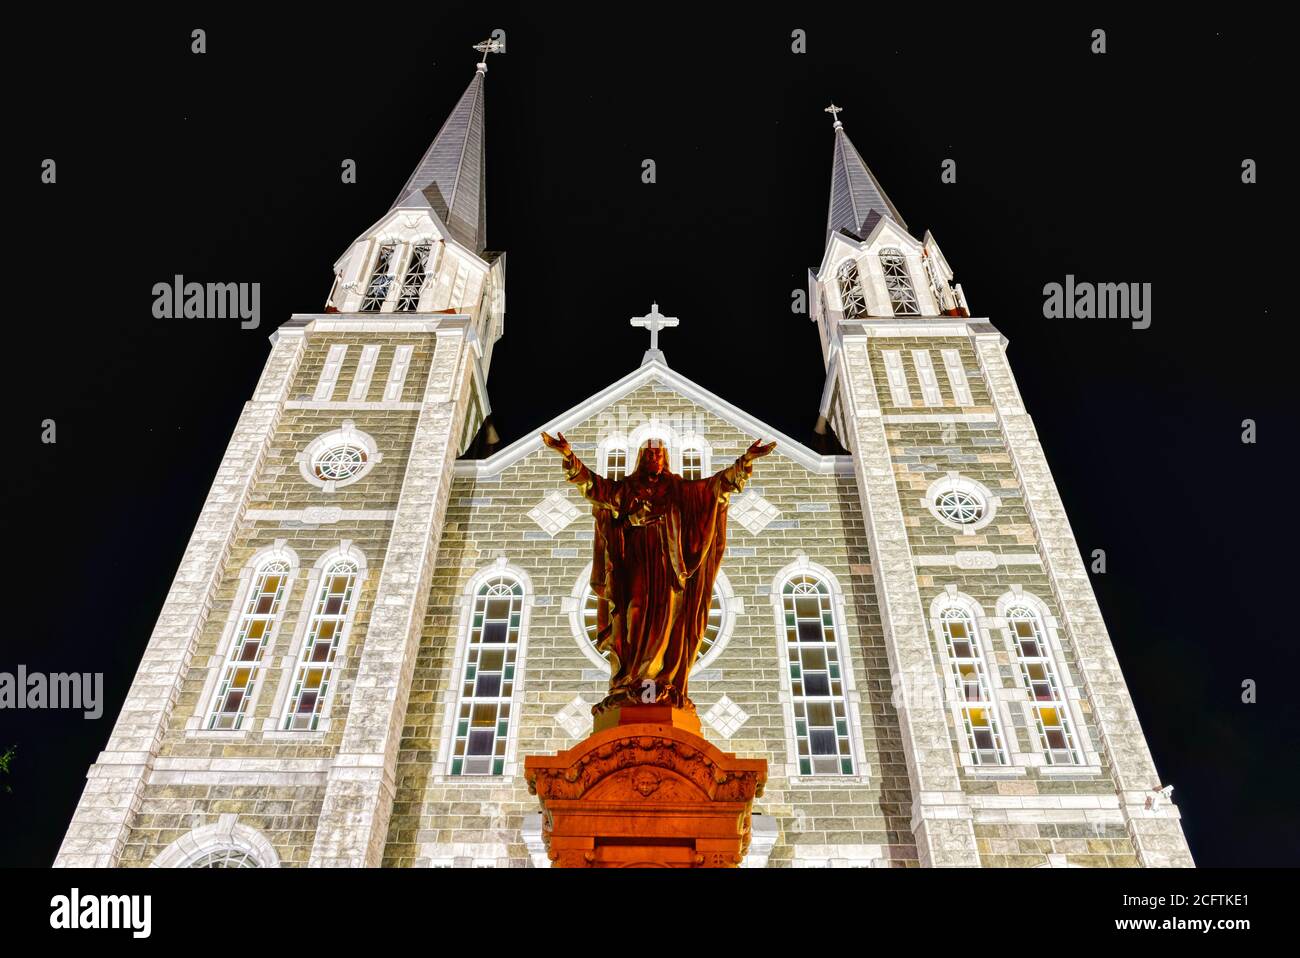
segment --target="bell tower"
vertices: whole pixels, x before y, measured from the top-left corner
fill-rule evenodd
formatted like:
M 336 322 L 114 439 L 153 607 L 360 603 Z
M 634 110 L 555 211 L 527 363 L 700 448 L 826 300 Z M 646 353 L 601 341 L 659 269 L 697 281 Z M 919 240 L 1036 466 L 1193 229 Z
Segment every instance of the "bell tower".
M 466 337 L 476 354 L 474 403 L 461 451 L 486 422 L 485 440 L 496 443 L 486 385 L 494 345 L 503 334 L 505 311 L 505 253 L 486 249 L 485 90 L 488 54 L 501 52 L 497 41 L 486 41 L 475 46 L 483 55 L 469 84 L 386 213 L 358 237 L 334 264 L 335 279 L 324 310 L 328 313 L 431 314 L 467 316 Z
M 811 310 L 827 372 L 816 429 L 833 431 L 852 456 L 880 610 L 912 797 L 911 826 L 921 864 L 970 866 L 1032 863 L 1050 846 L 1049 862 L 1066 863 L 1080 842 L 1060 836 L 1086 836 L 1114 862 L 1157 866 L 1192 865 L 1178 817 L 1155 768 L 1057 488 L 1007 359 L 1007 339 L 985 318 L 975 317 L 932 233 L 916 237 L 850 140 L 832 103 L 834 144 L 824 259 L 808 276 Z

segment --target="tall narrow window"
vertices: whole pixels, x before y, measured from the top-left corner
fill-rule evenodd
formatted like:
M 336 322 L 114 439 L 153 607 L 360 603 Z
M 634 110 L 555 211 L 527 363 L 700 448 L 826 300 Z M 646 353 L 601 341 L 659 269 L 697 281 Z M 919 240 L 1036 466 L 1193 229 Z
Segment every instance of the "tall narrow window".
M 374 269 L 361 305 L 361 311 L 380 311 L 387 297 L 393 278 L 390 273 L 395 246 L 391 244 L 387 244 L 380 247 Z
M 413 246 L 411 257 L 403 278 L 401 291 L 396 311 L 417 311 L 423 288 L 427 278 L 429 261 L 432 249 L 431 245 L 424 244 Z
M 897 248 L 885 248 L 880 251 L 880 259 L 886 286 L 894 315 L 920 315 L 916 296 L 903 254 Z
M 606 449 L 605 458 L 605 477 L 611 481 L 620 480 L 626 477 L 628 468 L 626 447 L 619 445 L 611 445 Z
M 286 730 L 317 730 L 334 676 L 335 666 L 354 599 L 358 570 L 357 563 L 342 558 L 330 564 L 324 571 L 309 623 L 306 637 L 295 670 L 293 683 L 282 726 Z
M 479 589 L 475 598 L 467 646 L 451 763 L 451 775 L 502 775 L 505 767 L 524 593 L 522 584 L 510 575 L 498 575 L 487 580 Z
M 800 572 L 787 580 L 782 591 L 787 658 L 792 696 L 799 772 L 804 775 L 854 774 L 854 765 L 849 738 L 847 707 L 839 648 L 836 636 L 830 590 L 819 577 Z
M 1004 765 L 1008 763 L 982 644 L 974 621 L 965 609 L 951 605 L 940 613 L 940 623 L 949 663 L 951 686 L 960 705 L 957 711 L 972 763 L 976 765 Z
M 1009 609 L 1005 614 L 1016 648 L 1019 667 L 1023 682 L 1030 695 L 1031 708 L 1041 749 L 1050 765 L 1072 765 L 1080 763 L 1078 747 L 1068 715 L 1068 707 L 1040 616 L 1030 608 L 1021 606 Z
M 681 476 L 686 479 L 698 479 L 703 477 L 705 468 L 703 454 L 703 450 L 694 445 L 688 445 L 682 449 Z
M 842 306 L 842 311 L 845 318 L 858 318 L 867 314 L 865 295 L 860 280 L 857 264 L 854 260 L 849 259 L 840 266 L 837 272 L 838 287 Z
M 272 559 L 261 566 L 255 574 L 224 665 L 205 728 L 212 730 L 237 730 L 242 728 L 250 698 L 263 667 L 266 650 L 273 640 L 282 610 L 290 571 L 289 562 L 279 559 Z

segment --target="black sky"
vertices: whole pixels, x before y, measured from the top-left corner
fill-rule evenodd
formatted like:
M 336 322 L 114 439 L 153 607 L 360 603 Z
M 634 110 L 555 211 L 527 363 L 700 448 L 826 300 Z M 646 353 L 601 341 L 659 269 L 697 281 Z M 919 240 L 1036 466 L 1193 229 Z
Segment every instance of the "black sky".
M 661 336 L 672 366 L 778 429 L 805 437 L 815 417 L 823 376 L 813 325 L 789 312 L 790 297 L 822 255 L 832 140 L 826 102 L 838 102 L 847 131 L 915 232 L 933 229 L 977 314 L 1000 328 L 1083 552 L 1105 549 L 1109 571 L 1093 580 L 1158 767 L 1175 792 L 1199 864 L 1297 864 L 1295 627 L 1287 624 L 1294 548 L 1294 339 L 1279 295 L 1292 284 L 1276 226 L 1289 159 L 1281 152 L 1283 37 L 1276 25 L 1201 20 L 1143 24 L 1113 15 L 945 18 L 932 10 L 894 18 L 863 4 L 830 18 L 653 5 L 558 14 L 540 4 L 439 4 L 400 10 L 235 19 L 195 12 L 164 22 L 34 20 L 13 26 L 7 179 L 17 200 L 8 269 L 10 467 L 4 477 L 12 604 L 0 669 L 106 672 L 106 717 L 93 723 L 69 713 L 0 713 L 0 747 L 18 745 L 9 794 L 0 793 L 4 861 L 41 866 L 52 860 L 90 764 L 105 743 L 235 421 L 268 355 L 266 336 L 292 313 L 322 309 L 337 256 L 386 209 L 474 72 L 471 44 L 502 27 L 509 46 L 487 75 L 488 244 L 508 251 L 506 335 L 496 350 L 488 387 L 503 440 L 511 441 L 635 367 L 646 342 L 626 321 L 656 300 L 683 324 Z M 1152 282 L 1153 326 L 1138 332 L 1122 321 L 1042 319 L 1042 286 L 1070 274 L 1090 282 Z M 246 332 L 233 320 L 154 320 L 151 287 L 179 273 L 196 282 L 261 282 L 263 328 Z M 208 53 L 189 53 L 192 28 L 207 29 Z M 43 158 L 57 160 L 58 184 L 39 184 Z M 1245 157 L 1259 161 L 1259 184 L 1240 183 Z M 57 420 L 58 444 L 39 444 L 43 419 Z M 1240 443 L 1244 418 L 1259 422 L 1259 444 Z M 1095 27 L 1107 29 L 1108 53 L 1088 52 Z M 1241 703 L 1242 680 L 1259 682 L 1258 704 Z M 807 30 L 808 54 L 790 53 L 794 28 Z M 944 158 L 957 160 L 957 184 L 939 182 Z M 340 163 L 357 160 L 358 183 L 341 184 Z M 658 183 L 640 182 L 644 158 L 656 160 Z

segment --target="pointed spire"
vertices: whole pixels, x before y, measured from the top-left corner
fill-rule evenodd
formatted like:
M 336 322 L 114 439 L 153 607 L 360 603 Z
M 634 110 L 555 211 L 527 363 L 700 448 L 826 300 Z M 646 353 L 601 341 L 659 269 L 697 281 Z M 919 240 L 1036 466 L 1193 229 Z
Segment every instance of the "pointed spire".
M 827 228 L 828 234 L 841 228 L 859 236 L 865 236 L 881 215 L 888 215 L 906 230 L 906 224 L 846 134 L 838 115 L 843 110 L 833 103 L 824 110 L 834 117 L 835 141 Z
M 497 41 L 487 41 L 474 47 L 484 54 L 473 78 L 402 190 L 392 208 L 422 206 L 430 207 L 446 225 L 457 240 L 479 254 L 486 248 L 486 187 L 484 149 L 484 82 L 487 54 L 501 51 Z

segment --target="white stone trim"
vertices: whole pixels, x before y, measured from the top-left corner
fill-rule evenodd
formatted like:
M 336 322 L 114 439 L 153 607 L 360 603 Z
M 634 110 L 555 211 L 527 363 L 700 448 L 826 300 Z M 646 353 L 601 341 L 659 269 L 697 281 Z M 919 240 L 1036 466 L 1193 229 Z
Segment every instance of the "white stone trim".
M 383 403 L 400 403 L 414 348 L 411 344 L 402 344 L 395 347 L 383 396 Z M 413 407 L 418 408 L 419 403 L 409 403 Z
M 754 812 L 751 816 L 751 839 L 749 848 L 740 868 L 767 868 L 771 854 L 780 835 L 779 821 L 773 816 Z
M 919 412 L 917 413 L 894 413 L 884 414 L 880 416 L 884 423 L 891 424 L 966 423 L 972 424 L 997 425 L 998 420 L 995 414 L 987 413 L 955 413 Z
M 332 525 L 341 522 L 366 521 L 390 522 L 395 518 L 396 510 L 388 509 L 377 510 L 363 509 L 349 509 L 328 507 L 308 507 L 301 509 L 248 509 L 245 515 L 247 520 L 253 522 L 298 522 L 311 525 Z
M 923 405 L 932 407 L 945 406 L 929 349 L 912 349 L 911 353 L 915 369 L 922 394 Z
M 957 530 L 967 535 L 974 535 L 994 520 L 1001 500 L 987 487 L 981 483 L 953 471 L 934 481 L 928 488 L 921 502 L 936 520 L 943 525 Z M 948 491 L 962 491 L 974 496 L 982 503 L 982 514 L 979 519 L 972 523 L 964 524 L 951 521 L 941 514 L 937 505 L 937 498 Z
M 349 346 L 345 344 L 334 344 L 329 346 L 325 361 L 313 395 L 313 401 L 331 401 Z
M 960 350 L 952 348 L 945 348 L 940 350 L 942 360 L 949 383 L 956 405 L 965 407 L 974 405 L 973 397 L 961 358 Z
M 913 564 L 917 567 L 935 566 L 954 567 L 965 570 L 986 569 L 994 569 L 1001 567 L 1041 566 L 1043 559 L 1036 553 L 1000 553 L 989 550 L 963 550 L 952 553 L 918 554 L 913 556 Z
M 422 407 L 422 403 L 411 401 L 333 401 L 295 400 L 286 403 L 286 408 L 296 410 L 333 411 L 399 411 L 418 412 Z
M 328 493 L 355 483 L 365 477 L 383 458 L 374 439 L 366 433 L 358 429 L 352 420 L 345 418 L 340 428 L 317 436 L 296 458 L 303 479 L 310 484 Z M 320 479 L 314 473 L 313 465 L 317 457 L 332 447 L 346 443 L 360 446 L 366 451 L 366 462 L 356 474 L 342 481 Z
M 903 363 L 901 351 L 896 349 L 882 349 L 880 353 L 884 364 L 887 384 L 890 392 L 892 404 L 897 407 L 909 407 L 913 405 Z
M 262 868 L 280 868 L 280 859 L 271 842 L 258 830 L 238 822 L 236 813 L 227 813 L 220 816 L 217 823 L 195 829 L 178 839 L 159 853 L 150 866 L 156 868 L 185 868 L 207 855 L 217 851 L 234 850 L 246 853 Z
M 380 346 L 376 344 L 367 344 L 362 346 L 361 353 L 348 396 L 349 402 L 361 402 L 366 401 L 377 365 L 380 353 Z
M 779 570 L 770 581 L 769 595 L 777 636 L 777 670 L 780 677 L 779 699 L 781 703 L 786 750 L 785 775 L 801 785 L 841 787 L 850 782 L 866 783 L 871 779 L 872 771 L 862 737 L 861 695 L 856 682 L 856 671 L 847 642 L 846 597 L 837 577 L 826 567 L 811 560 L 806 554 L 799 552 L 794 560 Z M 849 739 L 854 771 L 852 775 L 804 775 L 800 773 L 786 632 L 783 588 L 788 580 L 799 573 L 819 577 L 827 586 L 830 593 L 836 644 L 841 664 L 841 678 L 849 731 Z
M 887 866 L 887 860 L 882 845 L 850 844 L 826 844 L 820 845 L 801 844 L 792 846 L 793 854 L 792 868 L 874 868 Z

